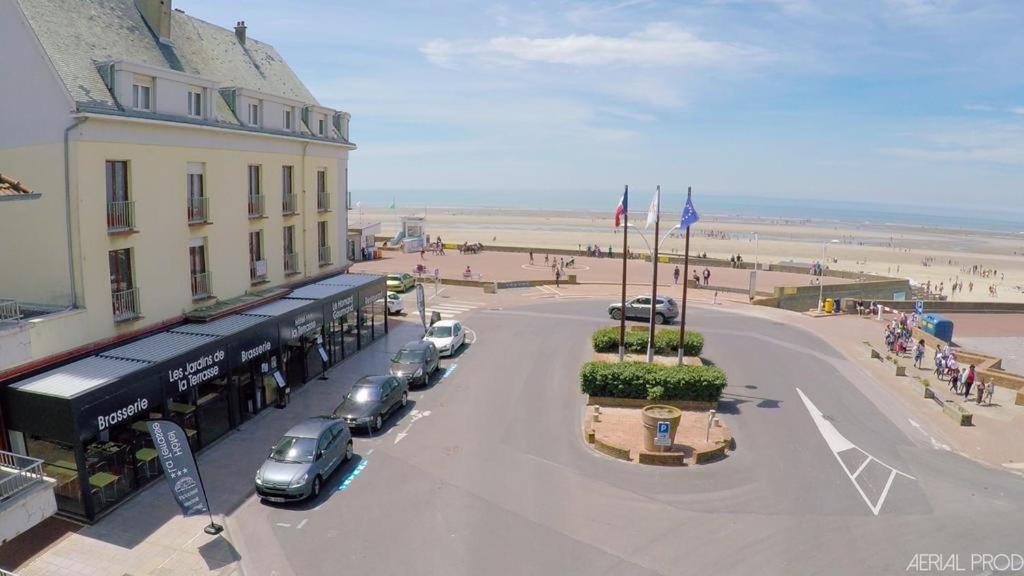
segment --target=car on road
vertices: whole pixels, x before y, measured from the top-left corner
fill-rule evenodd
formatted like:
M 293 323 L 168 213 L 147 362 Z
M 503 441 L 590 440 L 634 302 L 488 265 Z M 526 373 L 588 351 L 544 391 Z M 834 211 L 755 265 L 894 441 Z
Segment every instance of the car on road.
M 408 383 L 405 379 L 390 375 L 382 376 L 366 376 L 357 381 L 349 392 L 332 413 L 333 417 L 344 420 L 349 426 L 357 430 L 379 431 L 388 417 L 394 412 L 406 406 L 408 399 Z
M 465 342 L 465 330 L 460 321 L 450 320 L 442 320 L 430 326 L 423 339 L 425 341 L 433 343 L 441 356 L 452 356 Z
M 392 315 L 402 313 L 404 309 L 404 304 L 399 293 L 388 291 L 386 297 L 388 314 Z
M 318 496 L 325 479 L 343 463 L 351 459 L 353 454 L 352 436 L 344 421 L 329 416 L 321 416 L 308 419 L 292 427 L 271 449 L 270 454 L 258 470 L 255 477 L 256 492 L 263 499 L 274 502 L 296 501 Z
M 439 354 L 437 348 L 432 342 L 422 340 L 406 343 L 392 358 L 389 373 L 394 376 L 405 379 L 410 386 L 417 385 L 426 385 L 439 366 Z
M 416 283 L 415 277 L 407 273 L 393 273 L 386 276 L 386 286 L 388 291 L 399 292 L 405 292 L 412 289 Z
M 649 320 L 651 311 L 651 297 L 647 295 L 641 295 L 625 301 L 625 318 L 631 319 Z M 669 323 L 677 317 L 679 313 L 678 307 L 675 301 L 669 297 L 658 296 L 655 311 L 655 323 L 664 324 Z M 611 318 L 618 320 L 622 318 L 622 303 L 616 302 L 608 305 L 608 312 Z

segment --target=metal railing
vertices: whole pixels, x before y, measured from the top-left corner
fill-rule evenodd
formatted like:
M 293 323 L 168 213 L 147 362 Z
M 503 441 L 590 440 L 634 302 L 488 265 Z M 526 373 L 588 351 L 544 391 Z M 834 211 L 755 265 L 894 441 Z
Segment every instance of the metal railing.
M 324 246 L 319 246 L 318 250 L 319 254 L 319 261 L 320 265 L 329 265 L 331 262 L 331 247 L 328 245 Z
M 318 211 L 323 212 L 330 210 L 330 194 L 325 191 L 317 193 L 317 205 Z
M 134 201 L 120 201 L 116 202 L 107 202 L 107 216 L 108 232 L 115 232 L 133 230 L 135 227 L 135 218 Z
M 9 321 L 16 321 L 21 320 L 22 316 L 18 302 L 16 300 L 6 299 L 0 299 L 0 322 Z
M 282 196 L 282 210 L 283 214 L 296 214 L 298 211 L 298 202 L 297 195 L 293 193 L 287 194 L 287 193 Z
M 259 260 L 255 261 L 250 261 L 250 274 L 251 282 L 255 283 L 267 280 L 267 264 L 266 260 Z
M 208 222 L 209 217 L 208 206 L 208 198 L 204 196 L 200 197 L 188 197 L 187 202 L 188 224 L 200 224 Z
M 265 195 L 248 195 L 248 214 L 250 218 L 257 218 L 265 215 Z
M 211 273 L 207 271 L 208 272 L 196 273 L 191 274 L 191 287 L 193 300 L 200 300 L 209 297 L 211 293 Z
M 284 254 L 284 270 L 286 274 L 294 274 L 299 272 L 299 255 L 295 252 Z
M 4 501 L 37 484 L 46 481 L 42 469 L 43 461 L 38 459 L 7 452 L 0 451 L 0 466 L 3 470 L 3 479 L 0 479 L 0 501 Z
M 0 576 L 18 576 L 16 573 L 10 572 L 1 568 L 0 569 Z
M 115 322 L 121 322 L 131 320 L 140 317 L 139 291 L 138 287 L 128 290 L 112 292 L 112 304 L 113 318 Z

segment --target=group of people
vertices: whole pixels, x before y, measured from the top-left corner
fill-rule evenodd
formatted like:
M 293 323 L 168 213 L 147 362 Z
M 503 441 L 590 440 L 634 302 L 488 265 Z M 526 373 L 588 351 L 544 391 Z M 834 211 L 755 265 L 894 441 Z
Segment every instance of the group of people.
M 692 279 L 696 285 L 700 286 L 702 275 L 703 277 L 703 285 L 708 286 L 710 281 L 711 273 L 710 268 L 705 267 L 702 273 L 695 269 L 693 271 Z M 678 284 L 681 276 L 680 268 L 676 266 L 673 271 L 673 276 L 674 284 Z
M 943 347 L 939 346 L 936 350 L 934 359 L 936 376 L 940 379 L 944 376 L 948 378 L 950 390 L 955 394 L 962 395 L 966 400 L 970 400 L 972 388 L 975 392 L 975 402 L 980 405 L 984 399 L 985 403 L 991 404 L 995 386 L 991 381 L 987 383 L 977 377 L 975 365 L 972 364 L 965 368 L 958 366 L 955 353 L 950 346 Z
M 603 251 L 600 247 L 596 245 L 592 245 L 588 244 L 585 253 L 580 245 L 581 252 L 587 256 L 600 258 L 605 256 L 609 257 L 613 257 L 613 249 L 611 245 L 609 245 L 607 252 Z
M 888 350 L 897 354 L 902 355 L 912 353 L 914 358 L 914 365 L 920 369 L 924 353 L 924 341 L 922 340 L 916 343 L 912 343 L 912 331 L 910 319 L 904 314 L 900 314 L 898 318 L 894 319 L 887 324 L 885 328 L 885 340 Z

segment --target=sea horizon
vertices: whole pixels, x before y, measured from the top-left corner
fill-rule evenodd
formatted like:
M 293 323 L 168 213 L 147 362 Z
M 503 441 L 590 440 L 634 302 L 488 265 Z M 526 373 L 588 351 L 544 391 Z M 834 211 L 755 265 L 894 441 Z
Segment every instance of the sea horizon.
M 877 226 L 904 226 L 1017 234 L 1024 234 L 1024 211 L 1006 210 L 998 211 L 959 206 L 921 206 L 888 202 L 871 209 L 872 203 L 822 199 L 788 198 L 716 194 L 708 194 L 694 197 L 694 204 L 700 214 L 711 217 L 818 221 Z M 352 192 L 353 209 L 358 201 L 366 209 L 388 208 L 393 202 L 397 210 L 419 209 L 428 210 L 489 210 L 547 212 L 603 213 L 594 202 L 601 200 L 610 202 L 607 212 L 613 213 L 618 196 L 602 194 L 600 199 L 593 191 L 490 191 L 486 192 L 459 190 L 444 191 L 368 190 Z M 662 214 L 680 214 L 684 199 L 677 193 L 670 194 L 662 191 Z M 651 198 L 649 192 L 631 196 L 631 213 L 646 212 Z

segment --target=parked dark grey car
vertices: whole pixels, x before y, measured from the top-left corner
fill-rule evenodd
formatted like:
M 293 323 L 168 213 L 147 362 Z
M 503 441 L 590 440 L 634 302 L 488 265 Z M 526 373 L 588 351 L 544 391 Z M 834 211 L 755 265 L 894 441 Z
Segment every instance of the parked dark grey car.
M 408 399 L 408 384 L 405 379 L 389 375 L 385 376 L 366 376 L 355 383 L 349 393 L 335 409 L 332 416 L 343 420 L 355 430 L 368 430 L 377 431 L 381 429 L 385 420 L 392 412 L 405 406 Z
M 426 385 L 438 367 L 439 355 L 436 347 L 432 342 L 419 340 L 406 343 L 392 358 L 389 374 L 407 380 L 409 386 L 418 385 Z
M 351 434 L 344 421 L 328 416 L 321 416 L 309 419 L 293 427 L 273 446 L 267 459 L 256 473 L 255 481 L 257 494 L 266 500 L 276 502 L 294 501 L 317 496 L 325 479 L 343 462 L 350 460 L 353 454 L 353 446 Z
M 651 297 L 649 295 L 635 297 L 626 301 L 626 318 L 649 320 L 651 309 Z M 679 311 L 676 303 L 672 298 L 659 296 L 655 312 L 655 319 L 656 323 L 664 324 L 669 323 L 678 316 Z M 608 308 L 609 315 L 616 320 L 620 320 L 622 307 L 620 303 L 611 303 Z

